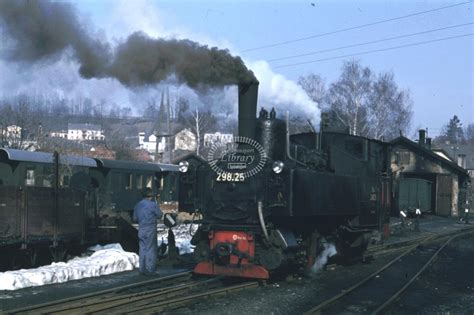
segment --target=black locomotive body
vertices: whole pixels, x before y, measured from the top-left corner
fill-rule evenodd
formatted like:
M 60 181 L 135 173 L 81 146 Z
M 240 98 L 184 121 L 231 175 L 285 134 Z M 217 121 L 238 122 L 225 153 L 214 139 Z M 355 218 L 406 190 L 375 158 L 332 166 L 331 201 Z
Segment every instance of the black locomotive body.
M 126 250 L 137 250 L 138 244 L 137 230 L 132 226 L 131 214 L 134 204 L 140 200 L 142 189 L 146 187 L 170 195 L 177 170 L 175 165 L 122 161 L 101 160 L 84 157 L 40 152 L 31 152 L 12 149 L 0 149 L 0 270 L 46 263 L 51 259 L 60 260 L 68 253 L 76 253 L 86 246 L 97 243 L 120 242 Z
M 209 162 L 196 158 L 189 158 L 181 163 L 180 189 L 179 202 L 181 211 L 202 213 L 201 226 L 194 236 L 195 254 L 199 262 L 195 269 L 196 273 L 226 275 L 268 279 L 269 273 L 284 266 L 298 266 L 311 267 L 317 257 L 329 243 L 334 243 L 339 253 L 346 255 L 361 254 L 365 249 L 370 236 L 374 230 L 381 230 L 388 219 L 390 208 L 390 185 L 389 148 L 387 143 L 342 133 L 324 131 L 317 133 L 306 133 L 289 136 L 288 123 L 276 117 L 274 110 L 269 113 L 262 109 L 259 118 L 255 119 L 257 86 L 239 86 L 239 137 L 216 155 L 214 150 Z

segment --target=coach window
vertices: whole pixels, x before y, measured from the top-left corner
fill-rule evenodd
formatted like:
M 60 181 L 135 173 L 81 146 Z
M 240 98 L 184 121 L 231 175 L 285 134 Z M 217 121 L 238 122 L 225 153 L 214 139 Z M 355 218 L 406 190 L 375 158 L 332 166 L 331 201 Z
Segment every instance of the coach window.
M 52 172 L 52 168 L 50 167 L 44 167 L 43 170 L 43 175 L 42 186 L 45 187 L 51 187 L 51 180 L 53 176 Z
M 149 176 L 146 176 L 146 188 L 152 188 L 152 184 L 153 178 L 151 175 L 147 175 Z
M 62 174 L 60 178 L 61 178 L 61 183 L 60 183 L 62 187 L 68 187 L 69 185 L 69 179 L 70 181 L 69 175 L 66 175 Z
M 133 179 L 133 175 L 129 173 L 127 174 L 125 174 L 125 189 L 127 190 L 131 190 L 132 188 Z
M 33 169 L 27 169 L 26 172 L 26 176 L 25 185 L 28 186 L 34 186 L 35 184 L 35 170 Z
M 143 175 L 139 174 L 141 175 L 137 175 L 137 180 L 136 185 L 137 183 L 136 188 L 138 189 L 142 189 L 143 187 Z

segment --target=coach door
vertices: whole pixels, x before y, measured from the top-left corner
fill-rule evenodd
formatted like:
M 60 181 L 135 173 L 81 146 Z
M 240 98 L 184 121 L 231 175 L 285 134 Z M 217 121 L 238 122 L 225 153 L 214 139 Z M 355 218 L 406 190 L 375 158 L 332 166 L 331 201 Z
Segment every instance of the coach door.
M 451 175 L 447 174 L 438 174 L 437 179 L 437 191 L 436 214 L 443 216 L 448 216 L 451 214 L 452 206 L 452 192 L 453 194 L 452 184 L 453 180 Z

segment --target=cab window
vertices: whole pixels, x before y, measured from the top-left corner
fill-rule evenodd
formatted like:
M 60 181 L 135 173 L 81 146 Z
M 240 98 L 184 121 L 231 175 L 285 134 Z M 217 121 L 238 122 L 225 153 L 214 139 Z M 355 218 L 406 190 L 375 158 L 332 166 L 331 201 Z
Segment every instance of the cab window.
M 25 185 L 28 186 L 34 186 L 35 184 L 35 170 L 33 169 L 28 169 L 26 170 L 26 174 Z

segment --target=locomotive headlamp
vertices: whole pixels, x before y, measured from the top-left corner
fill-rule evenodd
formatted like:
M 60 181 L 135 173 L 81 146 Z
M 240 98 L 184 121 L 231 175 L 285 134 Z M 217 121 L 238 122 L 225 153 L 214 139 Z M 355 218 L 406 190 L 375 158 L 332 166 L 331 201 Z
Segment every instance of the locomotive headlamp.
M 281 173 L 284 167 L 284 163 L 281 161 L 276 161 L 273 163 L 272 170 L 277 174 Z
M 185 161 L 181 161 L 181 163 L 180 161 L 178 165 L 179 167 L 179 171 L 183 173 L 187 172 L 187 171 L 189 167 L 189 162 Z

